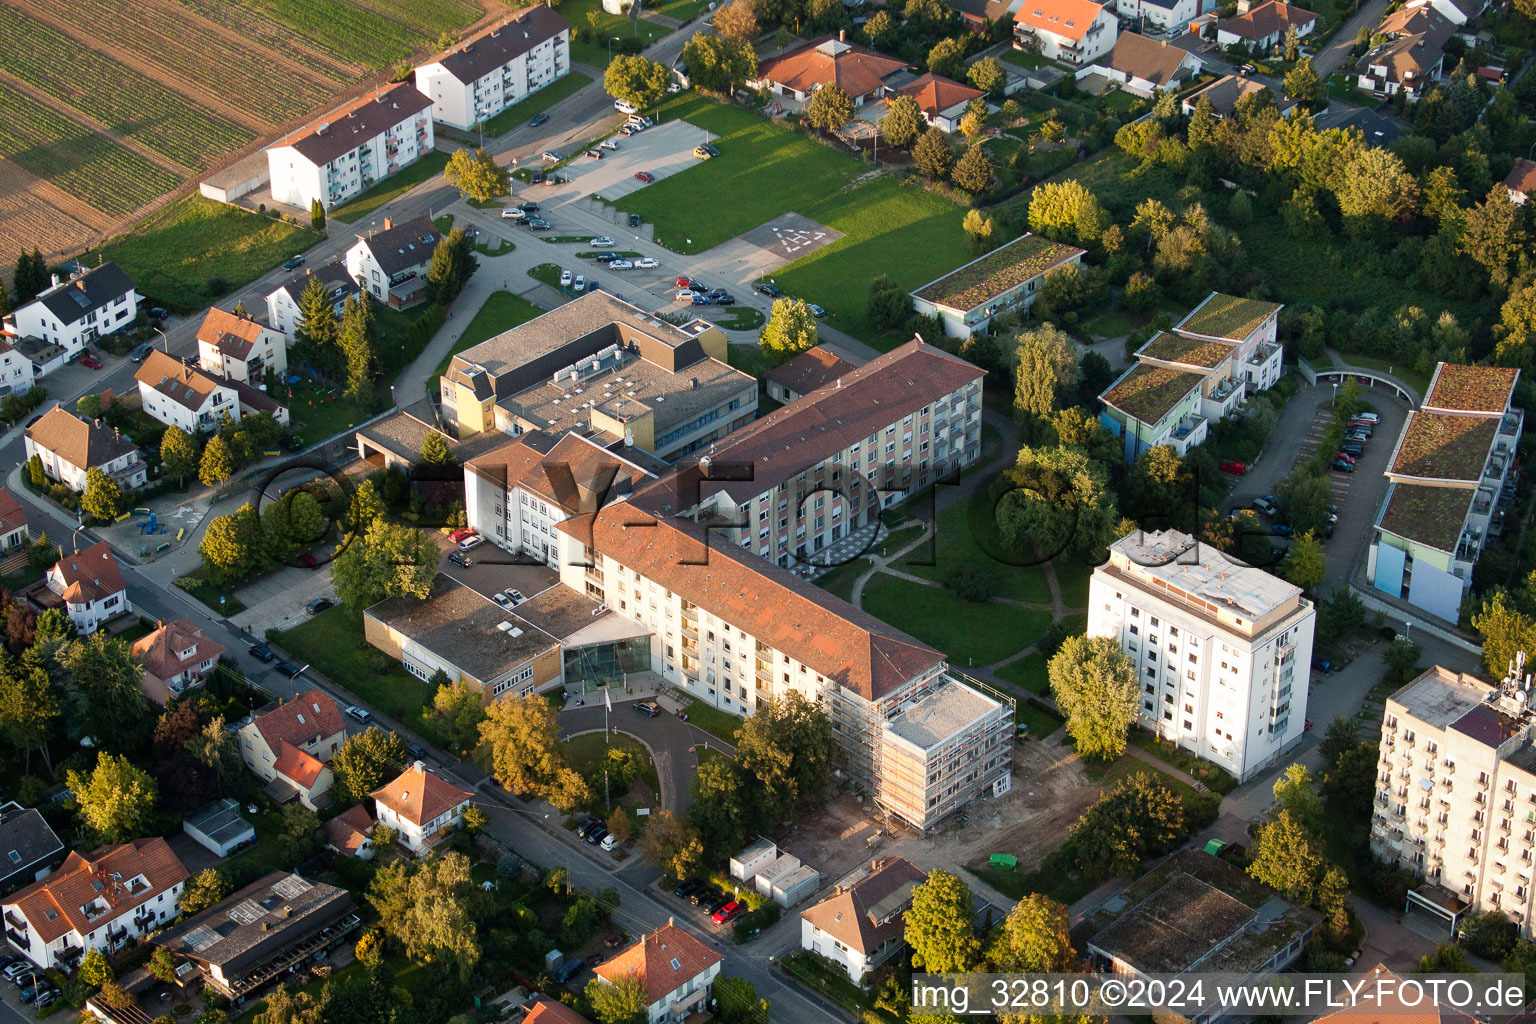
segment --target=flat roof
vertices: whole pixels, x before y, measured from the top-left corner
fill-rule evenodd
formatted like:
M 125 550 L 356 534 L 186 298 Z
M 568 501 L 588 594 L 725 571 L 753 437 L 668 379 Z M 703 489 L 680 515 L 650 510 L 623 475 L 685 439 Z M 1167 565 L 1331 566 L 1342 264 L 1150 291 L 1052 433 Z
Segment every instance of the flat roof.
M 1411 715 L 1428 726 L 1443 730 L 1483 703 L 1494 688 L 1474 677 L 1435 665 L 1391 695 L 1391 700 L 1399 704 Z
M 1174 328 L 1179 332 L 1239 342 L 1245 340 L 1262 325 L 1265 320 L 1283 308 L 1281 304 L 1213 292 Z
M 1478 413 L 1501 413 L 1508 408 L 1520 371 L 1512 368 L 1443 363 L 1438 364 L 1423 407 L 1429 409 Z
M 367 609 L 367 613 L 482 683 L 488 683 L 559 643 L 554 636 L 440 572 L 427 599 L 411 597 L 390 597 Z
M 1015 287 L 1043 274 L 1083 254 L 1084 250 L 1032 234 L 1026 234 L 921 287 L 912 294 L 916 297 L 962 312 L 977 308 Z
M 277 947 L 288 948 L 307 935 L 329 926 L 354 908 L 348 891 L 324 883 L 312 882 L 292 873 L 276 870 L 202 912 L 173 927 L 155 940 L 156 944 L 202 962 L 221 966 L 228 973 L 256 964 L 258 960 L 272 955 Z
M 1127 964 L 1142 974 L 1177 974 L 1187 972 L 1217 948 L 1229 942 L 1257 919 L 1257 911 L 1205 881 L 1186 873 L 1177 873 L 1151 895 L 1132 907 L 1090 941 L 1095 949 Z
M 1148 358 L 1178 364 L 1212 369 L 1235 350 L 1235 344 L 1223 340 L 1185 337 L 1174 333 L 1158 331 L 1136 352 L 1137 358 Z
M 1153 580 L 1224 610 L 1234 611 L 1251 620 L 1261 619 L 1300 597 L 1301 589 L 1276 575 L 1229 559 L 1213 545 L 1199 543 L 1188 535 L 1174 530 L 1152 532 L 1136 531 L 1110 545 L 1110 563 L 1133 580 Z
M 1202 374 L 1170 368 L 1138 363 L 1099 396 L 1103 402 L 1144 423 L 1154 424 L 1160 421 L 1192 391 L 1200 387 L 1205 378 Z
M 1481 478 L 1501 422 L 1497 417 L 1435 412 L 1421 409 L 1410 413 L 1388 475 L 1475 483 Z
M 1474 489 L 1401 483 L 1393 483 L 1377 524 L 1379 529 L 1410 541 L 1421 543 L 1440 551 L 1453 552 L 1457 545 L 1471 505 L 1477 496 Z
M 254 827 L 240 815 L 238 802 L 230 798 L 224 798 L 210 803 L 200 808 L 185 820 L 184 824 L 200 832 L 214 842 L 221 845 L 247 834 L 254 835 Z
M 997 701 L 952 678 L 946 684 L 907 707 L 899 708 L 895 716 L 886 722 L 884 728 L 893 734 L 925 750 L 932 749 L 1002 706 Z

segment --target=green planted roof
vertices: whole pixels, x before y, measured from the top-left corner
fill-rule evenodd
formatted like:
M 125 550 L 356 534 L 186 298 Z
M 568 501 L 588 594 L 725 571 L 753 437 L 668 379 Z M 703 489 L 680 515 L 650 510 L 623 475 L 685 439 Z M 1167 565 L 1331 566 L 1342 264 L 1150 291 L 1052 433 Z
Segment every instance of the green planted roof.
M 1139 356 L 1163 361 L 1211 368 L 1216 366 L 1234 350 L 1234 346 L 1226 342 L 1187 338 L 1179 335 L 1166 332 L 1158 332 L 1135 354 Z
M 1454 551 L 1475 492 L 1463 488 L 1397 484 L 1378 524 L 1382 530 L 1441 551 Z
M 1505 411 L 1520 371 L 1510 368 L 1441 363 L 1433 385 L 1424 405 L 1432 408 L 1492 413 Z
M 1032 234 L 1028 234 L 924 286 L 913 294 L 919 298 L 962 311 L 977 308 L 1017 286 L 1056 267 L 1081 254 L 1083 250 Z
M 1147 424 L 1155 424 L 1165 416 L 1192 390 L 1198 388 L 1204 379 L 1201 374 L 1143 364 L 1137 366 L 1100 397 L 1104 402 Z
M 1420 410 L 1412 414 L 1390 473 L 1395 475 L 1440 480 L 1475 481 L 1480 478 L 1500 423 L 1498 418 L 1437 413 Z
M 1236 341 L 1244 340 L 1262 325 L 1265 319 L 1282 308 L 1280 304 L 1216 293 L 1212 293 L 1203 303 L 1188 315 L 1175 329 L 1183 332 Z

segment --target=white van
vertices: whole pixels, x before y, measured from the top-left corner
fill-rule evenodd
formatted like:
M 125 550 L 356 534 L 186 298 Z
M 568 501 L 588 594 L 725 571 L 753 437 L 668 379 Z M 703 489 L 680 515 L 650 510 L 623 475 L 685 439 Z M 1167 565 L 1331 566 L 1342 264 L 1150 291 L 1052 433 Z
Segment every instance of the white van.
M 632 104 L 622 100 L 616 100 L 614 104 L 615 109 L 622 113 L 632 115 L 638 113 L 638 108 Z
M 600 848 L 605 851 L 611 851 L 615 849 L 618 844 L 614 836 L 611 833 L 604 836 L 600 844 Z

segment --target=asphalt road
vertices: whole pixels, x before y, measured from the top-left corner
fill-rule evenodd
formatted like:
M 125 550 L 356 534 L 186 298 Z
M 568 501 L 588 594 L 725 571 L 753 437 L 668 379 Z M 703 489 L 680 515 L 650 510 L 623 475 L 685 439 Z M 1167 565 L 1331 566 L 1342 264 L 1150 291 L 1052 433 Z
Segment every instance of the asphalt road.
M 584 706 L 567 708 L 558 715 L 563 737 L 602 731 L 607 727 L 640 740 L 649 750 L 656 768 L 661 791 L 658 795 L 662 807 L 677 814 L 685 813 L 691 802 L 691 782 L 698 764 L 694 746 L 707 745 L 728 754 L 734 754 L 734 747 L 664 709 L 653 718 L 634 709 L 637 700 L 616 701 L 611 712 L 607 711 L 599 694 L 588 694 Z

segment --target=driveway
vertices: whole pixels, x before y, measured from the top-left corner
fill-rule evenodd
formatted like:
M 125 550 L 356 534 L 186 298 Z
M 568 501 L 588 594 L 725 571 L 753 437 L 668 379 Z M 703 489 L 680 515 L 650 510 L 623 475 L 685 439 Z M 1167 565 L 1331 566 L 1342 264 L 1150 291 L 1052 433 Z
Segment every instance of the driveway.
M 665 710 L 653 718 L 633 709 L 637 699 L 615 701 L 611 712 L 607 711 L 600 697 L 592 693 L 581 706 L 567 705 L 558 717 L 563 736 L 604 730 L 605 723 L 616 731 L 632 736 L 646 745 L 653 757 L 661 791 L 658 795 L 663 808 L 681 816 L 691 802 L 691 784 L 699 763 L 694 746 L 705 745 L 733 756 L 735 747 Z
M 1313 58 L 1314 69 L 1319 79 L 1325 80 L 1345 63 L 1362 27 L 1374 28 L 1385 14 L 1389 5 L 1389 0 L 1372 0 L 1359 6 L 1356 14 L 1335 33 L 1326 47 Z

